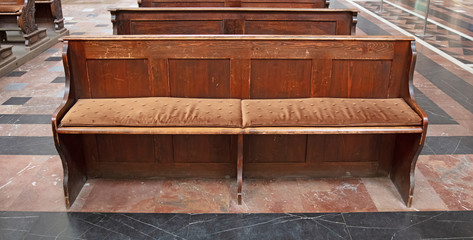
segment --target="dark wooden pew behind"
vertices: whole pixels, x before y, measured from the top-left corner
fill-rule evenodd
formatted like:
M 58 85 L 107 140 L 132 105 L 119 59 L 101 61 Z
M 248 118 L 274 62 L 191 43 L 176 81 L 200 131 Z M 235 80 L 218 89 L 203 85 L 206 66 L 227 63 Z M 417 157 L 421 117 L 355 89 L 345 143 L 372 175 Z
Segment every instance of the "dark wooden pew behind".
M 64 26 L 64 19 L 62 11 L 62 7 L 61 0 L 36 0 L 36 5 L 35 3 L 36 11 L 35 18 L 38 25 L 43 26 L 53 31 L 61 33 L 67 30 Z
M 358 11 L 350 9 L 275 9 L 268 8 L 264 9 L 256 8 L 121 8 L 110 10 L 112 17 L 113 28 L 116 35 L 159 34 L 260 34 L 283 35 L 350 35 L 355 33 Z
M 0 0 L 0 41 L 9 41 L 6 31 L 21 31 L 25 40 L 25 46 L 31 48 L 35 47 L 40 40 L 46 37 L 46 29 L 39 29 L 35 21 L 35 0 L 29 0 L 28 1 L 22 0 Z
M 330 1 L 328 0 L 290 0 L 292 1 L 284 0 L 176 0 L 172 1 L 168 0 L 138 0 L 139 7 L 253 7 L 276 8 L 328 8 Z

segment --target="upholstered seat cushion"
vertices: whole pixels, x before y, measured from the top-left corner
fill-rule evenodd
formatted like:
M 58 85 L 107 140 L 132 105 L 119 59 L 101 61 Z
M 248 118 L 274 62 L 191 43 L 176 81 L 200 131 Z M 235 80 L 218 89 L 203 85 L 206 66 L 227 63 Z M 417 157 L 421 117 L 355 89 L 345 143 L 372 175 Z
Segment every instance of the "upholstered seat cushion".
M 4 4 L 0 4 L 0 13 L 16 13 L 20 12 L 23 6 L 23 5 Z
M 149 98 L 127 98 L 105 99 L 79 99 L 75 105 L 70 109 L 61 122 L 61 126 L 131 126 L 144 127 L 148 126 L 171 127 L 181 126 L 204 127 L 241 127 L 241 103 L 240 99 L 206 99 L 184 98 L 151 97 Z
M 279 99 L 243 100 L 242 105 L 243 127 L 274 126 L 400 126 L 421 125 L 422 121 L 418 114 L 416 114 L 404 100 L 399 98 L 389 99 L 323 98 L 305 98 L 303 99 Z

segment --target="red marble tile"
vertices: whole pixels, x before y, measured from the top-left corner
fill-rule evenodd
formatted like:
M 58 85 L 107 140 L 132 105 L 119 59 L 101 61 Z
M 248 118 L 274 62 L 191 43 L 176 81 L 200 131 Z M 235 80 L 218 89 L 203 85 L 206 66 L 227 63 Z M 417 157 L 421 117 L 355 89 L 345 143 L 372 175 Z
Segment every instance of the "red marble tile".
M 236 197 L 236 187 L 231 183 L 237 180 L 225 179 L 175 179 L 173 180 L 164 180 L 157 196 L 156 201 L 155 212 L 186 213 L 224 213 L 229 211 L 229 204 L 232 199 Z
M 367 189 L 378 211 L 415 211 L 448 210 L 448 208 L 429 183 L 425 178 L 420 171 L 416 171 L 415 180 L 414 195 L 412 205 L 410 208 L 407 207 L 401 197 L 397 189 L 389 178 L 363 178 L 363 182 Z
M 301 187 L 302 197 L 302 204 L 305 212 L 366 212 L 377 211 L 376 207 L 371 198 L 369 193 L 361 180 L 357 178 L 352 179 L 331 179 L 309 180 L 300 180 L 299 183 Z
M 91 184 L 91 189 L 86 189 L 90 186 L 85 186 L 85 192 L 80 194 L 78 199 L 79 201 L 72 206 L 72 209 L 81 211 L 94 212 L 154 212 L 156 202 L 156 198 L 161 188 L 162 182 L 161 180 L 133 180 L 129 179 L 123 180 L 90 179 L 86 184 Z M 85 193 L 86 196 L 80 196 Z
M 62 180 L 63 178 L 63 171 L 61 161 L 58 156 L 51 156 L 42 164 L 40 169 L 35 176 L 30 179 L 30 183 L 23 187 L 23 191 L 10 206 L 8 210 L 13 211 L 66 211 L 64 200 Z
M 50 125 L 48 124 L 0 124 L 0 136 L 52 136 L 52 130 Z
M 302 197 L 298 180 L 292 179 L 279 179 L 275 180 L 259 179 L 245 179 L 243 186 L 242 205 L 238 205 L 235 198 L 232 199 L 231 208 L 231 212 L 272 213 L 297 212 L 304 212 L 304 206 L 302 205 L 301 198 Z
M 20 114 L 52 114 L 62 102 L 62 98 L 54 97 L 33 97 L 26 103 L 20 107 L 15 111 L 15 113 Z
M 473 128 L 470 127 L 472 126 L 464 126 L 465 122 L 468 122 L 464 120 L 459 120 L 459 125 L 445 124 L 447 125 L 429 125 L 427 133 L 427 136 L 472 136 L 473 134 Z
M 47 156 L 18 156 L 0 155 L 0 211 L 8 210 L 10 206 L 14 202 L 27 186 L 31 185 L 35 181 L 35 177 L 42 165 L 49 157 Z
M 424 158 L 423 164 L 419 164 L 418 168 L 438 194 L 445 204 L 448 206 L 449 210 L 473 210 L 473 155 L 431 155 Z

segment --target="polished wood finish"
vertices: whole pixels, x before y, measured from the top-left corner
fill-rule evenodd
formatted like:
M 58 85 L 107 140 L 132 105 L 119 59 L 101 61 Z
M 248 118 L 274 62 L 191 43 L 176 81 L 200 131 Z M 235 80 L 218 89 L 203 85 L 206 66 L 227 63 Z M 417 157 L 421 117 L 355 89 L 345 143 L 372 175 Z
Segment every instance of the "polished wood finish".
M 270 8 L 328 8 L 330 1 L 328 0 L 293 0 L 289 1 L 285 0 L 176 0 L 172 1 L 166 0 L 137 0 L 139 7 L 247 7 Z
M 36 22 L 39 26 L 43 26 L 53 31 L 61 33 L 67 30 L 64 26 L 64 19 L 62 11 L 62 7 L 61 0 L 36 0 L 35 5 L 36 10 L 35 17 Z
M 241 198 L 243 177 L 295 177 L 390 176 L 407 204 L 411 202 L 415 164 L 425 138 L 427 118 L 413 97 L 412 75 L 415 61 L 414 41 L 411 37 L 299 36 L 226 35 L 206 36 L 131 36 L 66 37 L 63 57 L 66 74 L 66 92 L 64 101 L 53 116 L 54 138 L 65 169 L 65 190 L 68 204 L 73 202 L 84 178 L 101 177 L 237 177 L 237 201 Z M 253 99 L 264 98 L 323 97 L 364 98 L 402 98 L 424 119 L 421 126 L 380 127 L 277 127 L 229 128 L 181 127 L 63 127 L 60 123 L 66 112 L 78 99 L 97 98 L 152 97 L 150 96 Z
M 35 21 L 35 0 L 15 0 L 17 1 L 9 0 L 0 0 L 0 7 L 5 6 L 12 6 L 11 11 L 6 8 L 2 8 L 0 11 L 0 41 L 8 41 L 6 31 L 18 30 L 22 31 L 25 42 L 25 46 L 33 48 L 36 47 L 41 40 L 46 37 L 46 29 L 39 29 Z
M 120 8 L 111 10 L 114 35 L 163 34 L 260 34 L 283 35 L 348 35 L 355 34 L 358 10 L 348 9 L 277 9 L 233 8 Z

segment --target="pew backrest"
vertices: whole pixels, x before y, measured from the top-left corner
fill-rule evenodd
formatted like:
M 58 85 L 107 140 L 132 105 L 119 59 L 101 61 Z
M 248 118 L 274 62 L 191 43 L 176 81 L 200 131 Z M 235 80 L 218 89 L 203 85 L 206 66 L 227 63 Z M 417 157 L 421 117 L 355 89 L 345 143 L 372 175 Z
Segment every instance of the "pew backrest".
M 353 9 L 283 9 L 233 8 L 123 8 L 119 9 L 110 9 L 114 31 L 114 34 L 121 35 L 154 34 L 256 34 L 287 35 L 350 35 L 355 33 L 358 11 Z
M 401 97 L 410 102 L 412 70 L 414 66 L 413 39 L 409 37 L 397 37 L 299 36 L 253 36 L 219 35 L 221 36 L 120 36 L 79 38 L 67 37 L 65 43 L 67 49 L 66 70 L 70 83 L 70 96 L 76 100 L 82 98 L 151 97 L 193 97 L 216 98 L 300 98 L 313 97 L 396 98 Z
M 172 1 L 168 0 L 138 0 L 139 7 L 259 7 L 282 8 L 329 8 L 329 0 L 294 0 L 290 1 L 284 0 L 176 0 Z

